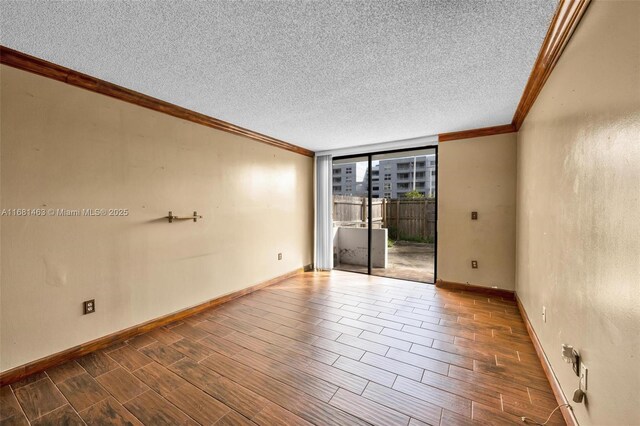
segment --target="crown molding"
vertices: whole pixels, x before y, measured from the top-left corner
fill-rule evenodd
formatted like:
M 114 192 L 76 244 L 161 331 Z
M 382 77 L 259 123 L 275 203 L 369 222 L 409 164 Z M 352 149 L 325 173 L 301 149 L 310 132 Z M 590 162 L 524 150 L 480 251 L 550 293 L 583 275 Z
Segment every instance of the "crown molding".
M 457 140 L 487 136 L 509 133 L 516 132 L 516 127 L 512 124 L 507 124 L 505 125 L 495 126 L 452 132 L 439 134 L 438 137 L 440 142 L 452 141 Z
M 241 136 L 279 148 L 309 157 L 315 156 L 313 151 L 253 131 L 152 97 L 108 82 L 32 56 L 9 48 L 4 46 L 0 46 L 0 63 L 15 68 L 36 74 L 133 104 L 182 119 L 212 128 Z
M 512 123 L 515 127 L 516 131 L 520 129 L 526 117 L 554 68 L 590 3 L 590 0 L 560 0 L 552 21 L 548 30 L 520 101 L 514 115 Z

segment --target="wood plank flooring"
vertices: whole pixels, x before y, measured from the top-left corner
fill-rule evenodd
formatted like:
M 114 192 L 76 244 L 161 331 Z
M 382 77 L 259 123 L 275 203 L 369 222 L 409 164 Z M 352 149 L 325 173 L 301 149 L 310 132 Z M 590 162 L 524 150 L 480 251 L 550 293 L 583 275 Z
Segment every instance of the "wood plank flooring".
M 255 425 L 410 425 L 521 424 L 521 415 L 542 422 L 557 405 L 514 301 L 405 281 L 334 271 L 330 273 L 305 273 L 199 314 L 1 388 L 0 424 Z M 548 424 L 565 424 L 558 410 Z

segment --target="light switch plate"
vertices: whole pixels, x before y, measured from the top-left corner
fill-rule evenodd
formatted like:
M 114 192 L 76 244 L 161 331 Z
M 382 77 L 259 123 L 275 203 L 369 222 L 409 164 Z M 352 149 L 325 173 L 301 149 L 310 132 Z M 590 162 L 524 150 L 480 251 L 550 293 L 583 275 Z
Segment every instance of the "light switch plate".
M 586 392 L 587 391 L 588 379 L 588 368 L 584 363 L 580 363 L 580 389 L 581 389 Z

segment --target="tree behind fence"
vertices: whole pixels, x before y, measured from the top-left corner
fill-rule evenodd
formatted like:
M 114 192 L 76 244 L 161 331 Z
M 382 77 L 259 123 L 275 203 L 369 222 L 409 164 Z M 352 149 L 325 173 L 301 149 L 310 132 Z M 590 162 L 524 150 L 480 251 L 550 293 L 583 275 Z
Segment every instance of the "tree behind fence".
M 396 239 L 408 239 L 433 240 L 435 233 L 435 200 L 431 199 L 377 199 L 373 198 L 372 203 L 373 228 L 389 228 L 389 237 Z M 368 204 L 367 197 L 360 197 L 333 195 L 333 216 L 334 226 L 366 227 L 367 222 Z

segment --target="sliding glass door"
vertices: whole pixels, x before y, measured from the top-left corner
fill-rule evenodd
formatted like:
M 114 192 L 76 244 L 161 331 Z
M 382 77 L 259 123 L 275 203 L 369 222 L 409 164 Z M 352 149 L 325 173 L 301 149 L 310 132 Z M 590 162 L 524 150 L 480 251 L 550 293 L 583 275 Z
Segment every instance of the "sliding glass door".
M 367 273 L 369 272 L 369 223 L 368 219 L 369 201 L 369 156 L 340 159 L 333 160 L 332 180 L 333 196 L 333 242 L 334 268 L 343 270 Z
M 371 272 L 375 275 L 416 281 L 433 283 L 435 271 L 436 189 L 437 179 L 436 148 L 374 155 L 372 160 L 375 167 L 379 168 L 379 177 L 377 181 L 372 182 L 372 194 L 374 199 L 381 200 L 382 219 L 380 228 L 386 232 L 387 240 L 387 260 L 385 268 L 374 268 Z
M 333 160 L 333 210 L 334 264 L 336 269 L 366 273 L 379 276 L 431 283 L 435 281 L 437 198 L 437 146 L 424 149 L 378 153 L 355 157 L 338 157 Z

